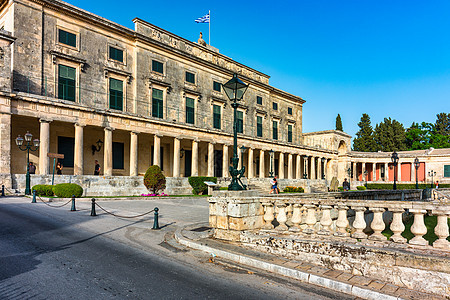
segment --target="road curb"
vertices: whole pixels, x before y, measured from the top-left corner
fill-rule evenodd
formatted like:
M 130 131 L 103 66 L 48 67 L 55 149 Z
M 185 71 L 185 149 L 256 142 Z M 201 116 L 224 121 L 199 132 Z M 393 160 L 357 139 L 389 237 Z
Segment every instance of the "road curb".
M 329 289 L 365 299 L 388 300 L 399 300 L 403 298 L 385 294 L 369 289 L 365 289 L 359 286 L 355 286 L 351 284 L 331 279 L 317 275 L 275 264 L 264 261 L 247 256 L 211 247 L 187 238 L 183 236 L 182 231 L 185 228 L 178 228 L 174 234 L 175 240 L 181 244 L 190 248 L 210 253 L 214 253 L 217 256 L 234 262 L 253 267 L 295 279 L 307 283 L 323 287 Z

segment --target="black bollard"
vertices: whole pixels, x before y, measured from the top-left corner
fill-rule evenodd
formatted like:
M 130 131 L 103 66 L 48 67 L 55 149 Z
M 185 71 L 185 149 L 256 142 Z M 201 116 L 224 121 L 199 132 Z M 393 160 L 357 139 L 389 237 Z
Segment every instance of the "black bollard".
M 97 216 L 95 208 L 95 198 L 92 198 L 91 214 L 89 215 L 93 216 Z
M 160 210 L 156 207 L 155 206 L 154 213 L 154 222 L 152 230 L 153 229 L 160 229 L 158 219 L 158 212 Z
M 36 190 L 33 190 L 33 195 L 31 204 L 32 203 L 36 203 Z
M 75 195 L 73 195 L 72 197 L 72 201 L 71 205 L 72 203 L 70 211 L 76 211 L 75 202 Z
M 4 185 L 2 185 L 1 194 L 2 197 L 6 196 L 5 195 L 5 189 Z

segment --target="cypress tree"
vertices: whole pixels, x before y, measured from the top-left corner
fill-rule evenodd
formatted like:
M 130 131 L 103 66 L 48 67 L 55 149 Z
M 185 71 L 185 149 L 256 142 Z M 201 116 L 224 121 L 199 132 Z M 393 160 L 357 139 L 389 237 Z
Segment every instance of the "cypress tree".
M 336 118 L 336 130 L 343 131 L 343 128 L 340 114 L 338 114 Z
M 356 133 L 356 137 L 353 142 L 353 150 L 358 151 L 368 152 L 372 151 L 376 151 L 376 145 L 374 140 L 373 131 L 371 124 L 370 118 L 368 114 L 364 113 L 361 118 L 360 122 L 358 124 L 360 130 Z
M 391 118 L 385 118 L 384 121 L 376 125 L 374 132 L 374 139 L 376 143 L 376 150 L 386 151 L 384 152 L 399 151 L 406 150 L 406 141 L 405 130 L 402 124 L 395 120 L 391 120 Z

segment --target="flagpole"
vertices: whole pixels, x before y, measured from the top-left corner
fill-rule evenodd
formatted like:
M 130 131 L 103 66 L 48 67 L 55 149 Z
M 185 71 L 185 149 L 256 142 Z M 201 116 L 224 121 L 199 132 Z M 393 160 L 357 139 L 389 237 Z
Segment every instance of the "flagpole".
M 210 9 L 209 12 L 209 45 L 211 45 L 210 35 L 211 31 L 211 18 Z

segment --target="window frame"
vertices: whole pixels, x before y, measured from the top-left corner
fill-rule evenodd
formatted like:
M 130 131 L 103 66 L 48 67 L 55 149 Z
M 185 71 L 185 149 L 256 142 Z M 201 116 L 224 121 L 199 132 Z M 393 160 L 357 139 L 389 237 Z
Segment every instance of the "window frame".
M 113 45 L 109 44 L 108 47 L 108 60 L 112 61 L 117 63 L 126 64 L 126 53 L 125 49 L 120 47 L 116 45 Z M 122 52 L 122 60 L 117 60 L 119 59 L 113 58 L 111 56 L 111 50 L 113 49 L 118 50 Z
M 272 102 L 272 110 L 278 111 L 278 102 Z
M 197 75 L 196 77 L 197 74 L 191 71 L 187 71 L 186 69 L 185 74 L 185 83 L 196 85 L 196 79 Z M 193 75 L 193 82 L 189 81 L 188 80 L 188 74 Z
M 293 108 L 292 107 L 288 107 L 288 115 L 291 115 L 292 117 L 293 113 Z
M 279 140 L 278 137 L 278 133 L 279 121 L 275 120 L 272 120 L 272 139 L 275 140 Z
M 256 104 L 259 105 L 263 105 L 263 100 L 262 96 L 257 96 L 256 99 Z
M 77 67 L 72 66 L 64 63 L 65 62 L 59 62 L 61 63 L 57 63 L 56 68 L 58 83 L 57 93 L 57 98 L 63 100 L 68 101 L 77 102 L 77 88 L 78 72 Z M 64 95 L 61 95 L 60 91 L 60 87 L 62 84 L 60 79 L 69 80 L 72 78 L 62 78 L 60 74 L 61 74 L 61 67 L 69 68 L 74 70 L 75 74 L 73 81 L 74 81 L 73 90 L 73 100 L 68 98 L 65 98 L 64 91 L 62 94 Z
M 158 73 L 159 74 L 164 75 L 164 63 L 158 60 L 152 59 L 152 72 Z M 161 72 L 160 72 L 154 68 L 155 66 L 155 62 L 156 64 L 156 65 L 161 67 Z
M 261 137 L 262 139 L 263 135 L 263 123 L 264 119 L 263 116 L 261 116 L 257 115 L 256 118 L 256 129 L 257 129 L 256 131 L 257 137 Z M 260 118 L 261 119 L 261 123 L 258 123 L 258 119 Z
M 124 80 L 112 77 L 109 77 L 108 80 L 108 95 L 109 109 L 119 110 L 120 111 L 124 111 L 124 97 L 125 91 L 124 84 Z M 121 93 L 121 105 L 120 109 L 118 106 L 113 107 L 112 104 L 111 100 L 112 94 L 113 91 L 119 93 Z M 112 82 L 121 82 L 122 84 L 122 89 L 121 91 L 112 89 Z M 117 105 L 117 100 L 115 104 Z
M 450 165 L 443 165 L 443 173 L 442 173 L 444 178 L 450 178 Z M 447 177 L 446 174 L 448 175 Z M 447 173 L 445 172 L 447 171 Z
M 292 124 L 288 124 L 287 129 L 287 141 L 290 143 L 294 142 L 293 141 L 293 126 Z
M 78 45 L 79 43 L 78 38 L 78 34 L 65 28 L 57 27 L 57 44 L 62 45 L 69 48 L 78 49 Z M 75 39 L 75 45 L 72 45 L 63 41 L 61 41 L 61 32 L 64 32 L 69 35 L 73 35 Z
M 221 130 L 222 128 L 222 105 L 214 104 L 212 105 L 213 119 L 213 128 L 216 129 Z M 217 114 L 214 109 L 216 107 L 217 107 L 219 111 L 218 116 L 218 127 L 216 127 L 216 116 Z
M 185 98 L 185 123 L 193 125 L 195 125 L 195 100 L 196 102 L 195 98 L 194 98 L 187 96 Z M 190 103 L 192 100 L 192 107 L 188 107 L 188 99 Z M 188 112 L 188 108 L 193 110 L 191 114 L 189 110 Z M 192 122 L 190 119 L 189 121 L 189 116 L 192 116 Z
M 236 119 L 236 131 L 237 133 L 244 134 L 244 116 L 245 112 L 241 110 L 237 110 Z M 239 115 L 242 115 L 242 119 L 239 119 Z
M 151 104 L 150 102 L 151 108 L 151 116 L 155 118 L 164 119 L 164 107 L 165 89 L 158 87 L 152 87 L 151 90 Z M 161 106 L 161 112 L 160 114 L 156 114 L 154 110 L 154 100 L 157 100 L 158 102 L 157 106 L 158 105 L 159 107 L 159 101 L 162 101 L 160 102 Z M 161 97 L 163 99 L 156 99 L 154 96 L 154 91 L 156 90 L 161 91 Z

